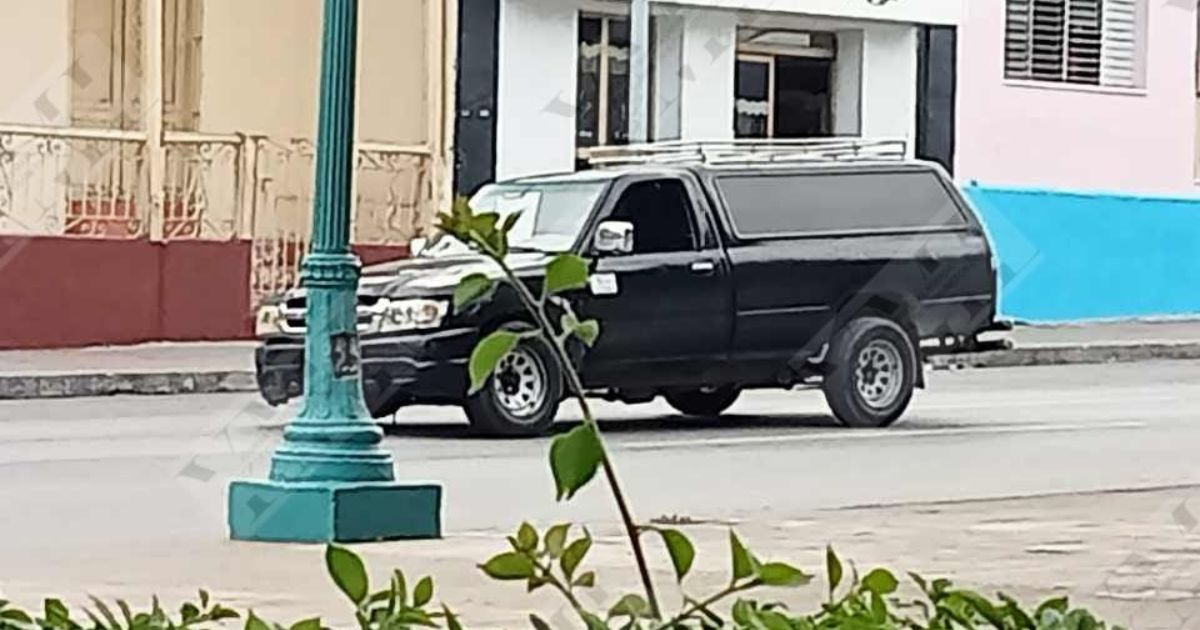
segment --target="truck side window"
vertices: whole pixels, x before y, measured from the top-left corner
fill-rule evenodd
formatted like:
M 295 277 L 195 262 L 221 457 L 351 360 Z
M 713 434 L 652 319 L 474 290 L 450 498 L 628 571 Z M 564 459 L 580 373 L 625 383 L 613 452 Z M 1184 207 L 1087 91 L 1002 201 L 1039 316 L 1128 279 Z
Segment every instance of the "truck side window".
M 651 253 L 695 250 L 696 244 L 691 203 L 682 181 L 675 179 L 664 179 L 633 184 L 623 193 L 610 218 L 614 220 L 630 221 L 634 226 L 634 253 Z

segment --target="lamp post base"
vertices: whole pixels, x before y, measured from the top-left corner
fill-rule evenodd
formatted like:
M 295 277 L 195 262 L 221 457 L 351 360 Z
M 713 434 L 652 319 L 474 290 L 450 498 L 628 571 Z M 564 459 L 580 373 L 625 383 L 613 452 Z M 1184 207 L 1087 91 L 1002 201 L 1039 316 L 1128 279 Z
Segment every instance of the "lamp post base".
M 363 542 L 383 540 L 441 538 L 441 486 L 433 484 L 402 484 L 391 482 L 311 482 L 235 481 L 229 486 L 228 519 L 231 539 L 248 541 L 318 543 L 339 542 Z

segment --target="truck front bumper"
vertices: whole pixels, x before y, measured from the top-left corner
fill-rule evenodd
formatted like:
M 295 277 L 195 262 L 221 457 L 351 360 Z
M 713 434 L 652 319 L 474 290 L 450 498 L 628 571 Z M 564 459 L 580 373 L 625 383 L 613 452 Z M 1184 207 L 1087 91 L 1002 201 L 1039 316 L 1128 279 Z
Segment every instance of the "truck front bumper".
M 477 329 L 461 328 L 417 332 L 401 335 L 372 335 L 360 337 L 361 369 L 365 399 L 373 409 L 385 402 L 400 398 L 403 404 L 457 404 L 463 400 L 467 391 L 467 363 L 478 336 Z M 273 405 L 282 404 L 303 394 L 305 339 L 297 336 L 276 336 L 266 338 L 256 351 L 256 371 L 258 387 L 266 401 Z

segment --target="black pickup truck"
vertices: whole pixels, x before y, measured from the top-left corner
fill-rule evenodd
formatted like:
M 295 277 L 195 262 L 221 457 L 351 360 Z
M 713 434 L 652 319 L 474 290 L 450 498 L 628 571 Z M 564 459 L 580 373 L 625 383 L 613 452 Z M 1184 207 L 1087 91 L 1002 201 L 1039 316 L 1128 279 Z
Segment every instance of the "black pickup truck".
M 992 252 L 978 217 L 938 166 L 909 160 L 785 164 L 640 164 L 506 181 L 486 186 L 472 200 L 477 211 L 523 212 L 513 229 L 511 263 L 530 284 L 538 286 L 544 263 L 556 252 L 575 251 L 594 262 L 589 288 L 569 296 L 580 316 L 599 319 L 603 329 L 597 344 L 579 357 L 584 384 L 593 395 L 636 404 L 661 397 L 685 415 L 717 416 L 731 406 L 745 389 L 821 387 L 837 420 L 849 427 L 885 427 L 901 417 L 916 387 L 923 387 L 922 346 L 971 347 L 980 332 L 993 328 L 997 286 Z M 486 387 L 468 397 L 466 362 L 477 339 L 500 326 L 523 326 L 528 317 L 512 293 L 501 291 L 481 309 L 453 313 L 450 297 L 461 276 L 494 268 L 453 239 L 442 239 L 410 259 L 365 268 L 358 294 L 365 401 L 374 417 L 385 417 L 412 403 L 462 405 L 478 432 L 529 436 L 547 431 L 565 394 L 563 380 L 551 355 L 535 338 L 524 342 L 505 358 Z M 259 317 L 262 344 L 257 352 L 258 382 L 265 399 L 276 405 L 302 394 L 305 294 L 301 287 L 264 308 Z

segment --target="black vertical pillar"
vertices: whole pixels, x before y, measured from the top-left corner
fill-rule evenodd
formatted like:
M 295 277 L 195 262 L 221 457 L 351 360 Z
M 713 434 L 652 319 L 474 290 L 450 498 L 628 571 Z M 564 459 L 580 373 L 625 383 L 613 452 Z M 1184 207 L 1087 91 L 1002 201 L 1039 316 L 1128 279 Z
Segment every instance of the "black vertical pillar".
M 500 0 L 459 0 L 458 69 L 456 80 L 456 102 L 454 188 L 456 194 L 469 195 L 495 177 L 498 62 L 498 35 Z
M 922 26 L 919 34 L 918 71 L 917 135 L 916 154 L 918 158 L 941 163 L 948 171 L 953 172 L 956 135 L 956 83 L 957 61 L 957 32 L 954 26 Z

